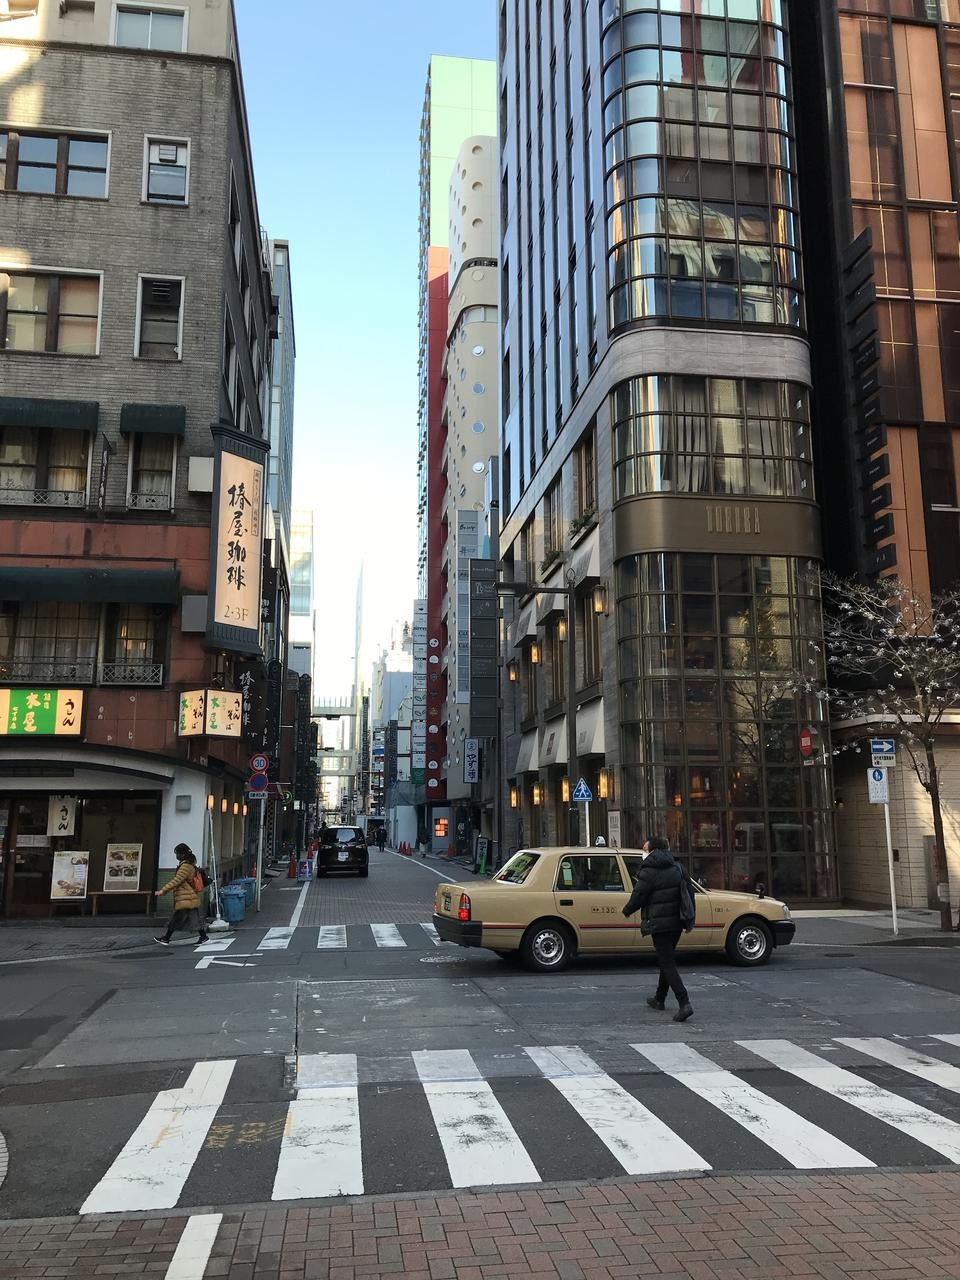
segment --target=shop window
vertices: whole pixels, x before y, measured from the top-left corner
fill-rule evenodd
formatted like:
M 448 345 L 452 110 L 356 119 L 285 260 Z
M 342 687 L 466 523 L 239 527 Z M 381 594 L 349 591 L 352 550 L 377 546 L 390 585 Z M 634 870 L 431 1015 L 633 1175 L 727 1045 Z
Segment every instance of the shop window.
M 0 427 L 0 505 L 21 505 L 55 507 L 81 507 L 86 505 L 90 450 L 90 437 L 88 432 L 69 430 L 39 430 L 16 427 Z

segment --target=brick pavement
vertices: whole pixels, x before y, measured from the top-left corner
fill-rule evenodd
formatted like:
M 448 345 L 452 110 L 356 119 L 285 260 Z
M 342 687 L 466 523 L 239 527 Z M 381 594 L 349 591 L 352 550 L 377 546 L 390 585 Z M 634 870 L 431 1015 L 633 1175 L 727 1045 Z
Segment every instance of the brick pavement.
M 956 1280 L 960 1275 L 960 1170 L 815 1175 L 713 1176 L 656 1181 L 625 1179 L 583 1186 L 563 1185 L 487 1193 L 440 1193 L 431 1197 L 375 1198 L 292 1207 L 270 1206 L 225 1213 L 203 1276 L 248 1280 L 349 1280 L 397 1276 L 412 1280 L 676 1280 L 839 1280 Z M 66 1280 L 165 1275 L 188 1217 L 177 1215 L 0 1223 L 0 1279 L 56 1278 Z

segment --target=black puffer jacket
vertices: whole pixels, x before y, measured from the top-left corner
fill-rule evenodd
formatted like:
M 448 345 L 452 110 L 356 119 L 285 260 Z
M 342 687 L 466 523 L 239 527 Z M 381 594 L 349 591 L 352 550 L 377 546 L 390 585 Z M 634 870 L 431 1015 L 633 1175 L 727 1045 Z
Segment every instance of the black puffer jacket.
M 683 877 L 682 870 L 669 851 L 655 849 L 645 858 L 630 898 L 623 910 L 624 916 L 629 916 L 641 909 L 641 930 L 644 935 L 662 932 L 682 932 L 680 889 Z

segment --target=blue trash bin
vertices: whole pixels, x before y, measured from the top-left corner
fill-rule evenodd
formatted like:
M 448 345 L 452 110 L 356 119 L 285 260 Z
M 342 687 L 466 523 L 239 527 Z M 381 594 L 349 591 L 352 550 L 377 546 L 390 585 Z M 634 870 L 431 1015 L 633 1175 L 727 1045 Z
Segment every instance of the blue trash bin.
M 245 892 L 245 907 L 251 907 L 255 904 L 256 896 L 256 877 L 243 877 L 232 882 L 233 885 L 242 886 Z
M 239 884 L 231 884 L 220 891 L 221 910 L 224 918 L 229 924 L 237 924 L 244 920 L 246 912 L 246 894 L 243 886 Z

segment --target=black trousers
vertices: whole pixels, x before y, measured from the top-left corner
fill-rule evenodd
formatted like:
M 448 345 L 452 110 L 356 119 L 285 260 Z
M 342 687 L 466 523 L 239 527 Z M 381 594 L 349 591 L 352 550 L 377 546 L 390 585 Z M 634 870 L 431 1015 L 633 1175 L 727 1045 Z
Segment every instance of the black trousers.
M 660 972 L 656 995 L 657 1000 L 665 1001 L 668 991 L 672 990 L 681 1006 L 688 1003 L 688 995 L 677 966 L 675 953 L 682 931 L 656 932 L 651 935 L 658 960 Z

